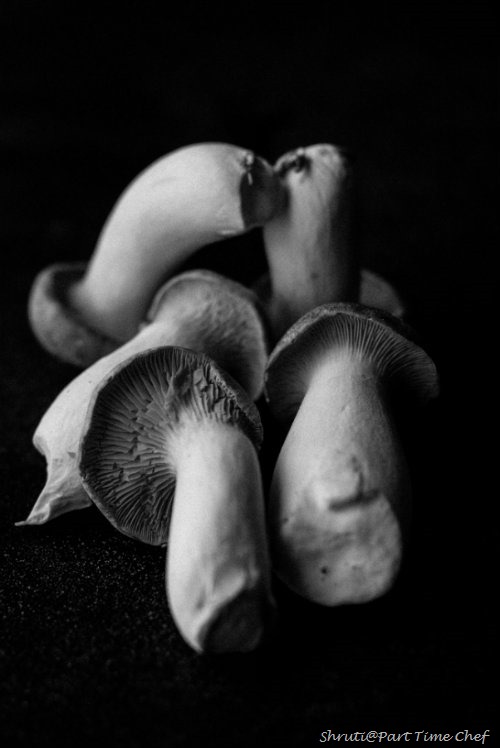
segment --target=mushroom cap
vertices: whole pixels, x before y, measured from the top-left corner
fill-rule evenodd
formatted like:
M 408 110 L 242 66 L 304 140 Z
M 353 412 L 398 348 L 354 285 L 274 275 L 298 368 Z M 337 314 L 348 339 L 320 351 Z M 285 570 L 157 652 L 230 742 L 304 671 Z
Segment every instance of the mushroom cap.
M 269 347 L 270 336 L 265 315 L 260 301 L 255 293 L 241 284 L 212 271 L 206 270 L 193 270 L 179 274 L 164 284 L 155 296 L 147 314 L 144 326 L 165 318 L 166 324 L 175 324 L 180 329 L 180 338 L 175 344 L 190 349 L 202 351 L 235 379 L 246 391 L 251 399 L 256 399 L 262 392 Z
M 169 454 L 178 430 L 187 422 L 199 422 L 206 419 L 231 425 L 241 430 L 258 449 L 262 440 L 262 429 L 258 411 L 241 387 L 207 356 L 177 346 L 165 346 L 150 350 L 121 362 L 97 388 L 89 405 L 79 451 L 80 472 L 84 486 L 92 500 L 112 524 L 123 533 L 154 546 L 167 543 L 170 512 L 176 484 L 175 467 Z
M 28 316 L 32 330 L 41 345 L 50 353 L 61 360 L 79 367 L 85 368 L 118 347 L 121 343 L 103 335 L 90 327 L 70 306 L 67 293 L 69 288 L 83 277 L 87 267 L 86 263 L 74 262 L 76 263 L 56 263 L 42 270 L 36 277 L 32 285 L 28 302 Z
M 357 304 L 338 303 L 321 305 L 301 317 L 282 337 L 270 355 L 265 377 L 265 396 L 275 417 L 286 421 L 294 417 L 307 390 L 310 379 L 317 365 L 338 352 L 345 351 L 355 355 L 370 363 L 378 376 L 385 382 L 423 402 L 437 396 L 439 387 L 435 364 L 426 352 L 415 342 L 415 333 L 409 326 L 396 317 L 380 310 Z

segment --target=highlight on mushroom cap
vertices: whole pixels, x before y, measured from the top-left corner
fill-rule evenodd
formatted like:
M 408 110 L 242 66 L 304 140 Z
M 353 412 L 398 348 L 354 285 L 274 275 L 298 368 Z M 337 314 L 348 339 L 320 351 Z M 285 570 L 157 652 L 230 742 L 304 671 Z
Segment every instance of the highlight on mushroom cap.
M 439 387 L 435 364 L 426 352 L 414 341 L 415 333 L 408 325 L 398 318 L 380 310 L 357 304 L 332 303 L 321 305 L 301 317 L 282 337 L 270 355 L 265 378 L 265 395 L 275 416 L 284 420 L 293 418 L 307 389 L 309 379 L 317 364 L 340 351 L 357 355 L 370 364 L 378 377 L 419 400 L 425 401 L 437 396 Z
M 184 272 L 175 276 L 163 285 L 154 298 L 143 326 L 165 319 L 166 324 L 178 327 L 180 338 L 173 343 L 194 350 L 202 350 L 243 387 L 251 399 L 256 399 L 262 394 L 264 373 L 269 347 L 269 334 L 268 325 L 260 301 L 253 291 L 239 283 L 212 271 L 199 269 Z
M 115 527 L 125 534 L 150 544 L 159 545 L 167 542 L 170 511 L 176 484 L 175 463 L 170 453 L 182 428 L 195 428 L 201 421 L 213 421 L 231 425 L 239 429 L 258 447 L 263 439 L 258 411 L 240 386 L 208 357 L 183 348 L 166 346 L 147 351 L 119 364 L 97 390 L 87 412 L 87 420 L 80 448 L 80 471 L 83 483 L 92 500 Z

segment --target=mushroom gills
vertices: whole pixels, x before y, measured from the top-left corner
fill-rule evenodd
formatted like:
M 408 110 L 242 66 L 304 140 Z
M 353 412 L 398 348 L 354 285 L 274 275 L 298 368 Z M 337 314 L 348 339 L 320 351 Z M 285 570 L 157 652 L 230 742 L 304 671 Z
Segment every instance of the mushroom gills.
M 240 284 L 206 270 L 193 270 L 178 275 L 163 285 L 156 295 L 138 334 L 125 344 L 97 361 L 68 384 L 47 410 L 37 427 L 33 440 L 35 446 L 45 457 L 47 465 L 47 477 L 45 485 L 26 520 L 16 524 L 23 525 L 41 524 L 65 512 L 92 505 L 81 483 L 76 457 L 88 405 L 94 391 L 119 362 L 145 350 L 164 345 L 180 345 L 205 352 L 242 385 L 251 399 L 256 399 L 261 395 L 268 348 L 266 327 L 255 294 Z
M 260 441 L 260 426 L 252 404 L 243 396 L 244 408 L 240 407 L 234 392 L 243 392 L 232 379 L 233 390 L 228 386 L 229 376 L 223 374 L 208 357 L 180 347 L 166 346 L 148 351 L 121 362 L 97 389 L 89 405 L 81 449 L 80 473 L 84 485 L 93 501 L 117 529 L 144 542 L 156 545 L 166 544 L 168 536 L 168 521 L 176 480 L 176 468 L 169 456 L 174 451 L 177 438 L 183 431 L 205 420 L 230 422 Z
M 85 432 L 81 445 L 80 467 L 83 484 L 94 502 L 116 528 L 127 535 L 152 545 L 167 545 L 166 587 L 171 612 L 182 636 L 197 651 L 247 651 L 257 645 L 274 616 L 260 468 L 256 450 L 262 441 L 262 430 L 257 409 L 237 383 L 205 356 L 180 347 L 157 348 L 120 363 L 99 389 L 89 407 Z

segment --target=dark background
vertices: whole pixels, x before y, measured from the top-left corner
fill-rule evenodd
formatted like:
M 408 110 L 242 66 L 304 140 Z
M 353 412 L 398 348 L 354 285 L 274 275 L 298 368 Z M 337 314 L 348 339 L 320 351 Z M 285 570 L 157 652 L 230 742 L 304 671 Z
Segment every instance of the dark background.
M 0 734 L 7 746 L 84 746 L 101 741 L 108 746 L 314 746 L 325 729 L 447 732 L 494 730 L 497 699 L 490 680 L 496 671 L 497 525 L 493 510 L 497 502 L 494 399 L 498 332 L 494 329 L 496 292 L 498 135 L 498 31 L 490 4 L 406 6 L 397 17 L 380 4 L 368 20 L 363 10 L 341 13 L 333 3 L 195 4 L 154 14 L 140 5 L 106 12 L 77 4 L 3 2 L 0 12 L 0 124 L 1 356 L 0 507 L 1 555 L 0 659 L 1 675 Z M 44 461 L 31 445 L 31 436 L 45 409 L 77 371 L 52 359 L 35 342 L 26 320 L 26 299 L 35 273 L 53 261 L 89 258 L 103 222 L 120 192 L 139 170 L 175 147 L 206 140 L 228 141 L 254 150 L 271 161 L 290 148 L 324 141 L 344 145 L 354 152 L 358 201 L 357 227 L 365 265 L 389 277 L 408 303 L 410 320 L 440 368 L 441 398 L 402 427 L 402 433 L 414 481 L 414 520 L 404 568 L 394 589 L 381 600 L 362 606 L 329 610 L 299 600 L 274 583 L 281 614 L 278 627 L 266 645 L 253 654 L 198 657 L 182 642 L 171 621 L 163 590 L 164 552 L 121 537 L 93 507 L 38 528 L 14 528 L 13 523 L 27 515 L 44 482 Z M 259 232 L 203 253 L 194 261 L 249 283 L 265 268 Z M 267 483 L 280 439 L 262 408 L 267 430 L 262 462 Z

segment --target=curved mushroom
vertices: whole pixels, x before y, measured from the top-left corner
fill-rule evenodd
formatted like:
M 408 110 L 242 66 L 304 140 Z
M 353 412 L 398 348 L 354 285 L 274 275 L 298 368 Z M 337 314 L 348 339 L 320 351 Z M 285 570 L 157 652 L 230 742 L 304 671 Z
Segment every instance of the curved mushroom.
M 65 361 L 84 368 L 135 335 L 156 290 L 196 249 L 261 225 L 273 215 L 281 201 L 282 186 L 268 163 L 250 151 L 226 143 L 200 143 L 181 148 L 159 159 L 137 176 L 118 199 L 103 228 L 88 266 L 83 263 L 53 265 L 41 272 L 34 281 L 28 304 L 28 314 L 32 328 L 40 343 L 50 352 Z
M 261 445 L 262 433 L 258 411 L 242 389 L 206 356 L 179 347 L 163 347 L 140 354 L 118 365 L 94 391 L 81 444 L 80 471 L 87 492 L 109 521 L 121 532 L 155 546 L 168 543 L 166 583 L 170 610 L 183 637 L 197 651 L 246 651 L 254 648 L 260 641 L 273 610 L 260 469 L 256 449 Z
M 372 305 L 398 315 L 403 314 L 403 305 L 398 295 L 383 278 L 366 269 L 360 270 L 352 239 L 351 196 L 352 173 L 348 161 L 341 150 L 333 145 L 324 143 L 290 151 L 279 158 L 274 167 L 282 182 L 286 197 L 282 209 L 267 221 L 263 229 L 264 243 L 270 273 L 256 283 L 256 290 L 264 301 L 276 340 L 302 315 L 320 304 L 333 302 L 360 302 L 365 305 Z
M 364 602 L 379 596 L 389 589 L 399 569 L 411 498 L 409 471 L 394 421 L 392 409 L 394 398 L 407 395 L 424 402 L 438 394 L 436 367 L 424 350 L 412 341 L 409 328 L 393 317 L 360 305 L 326 304 L 307 313 L 286 333 L 270 356 L 266 376 L 265 393 L 274 417 L 291 424 L 276 462 L 270 488 L 270 523 L 271 547 L 277 572 L 289 587 L 310 600 L 326 605 Z
M 34 434 L 33 443 L 47 460 L 47 478 L 46 483 L 27 519 L 16 524 L 29 525 L 42 524 L 63 513 L 90 505 L 90 501 L 82 485 L 76 460 L 77 451 L 88 403 L 99 382 L 122 360 L 150 348 L 165 345 L 179 345 L 205 352 L 234 377 L 254 400 L 261 394 L 268 349 L 267 334 L 256 296 L 248 289 L 237 283 L 210 271 L 190 271 L 174 277 L 157 292 L 140 332 L 127 343 L 100 359 L 70 382 L 54 401 L 41 420 Z

